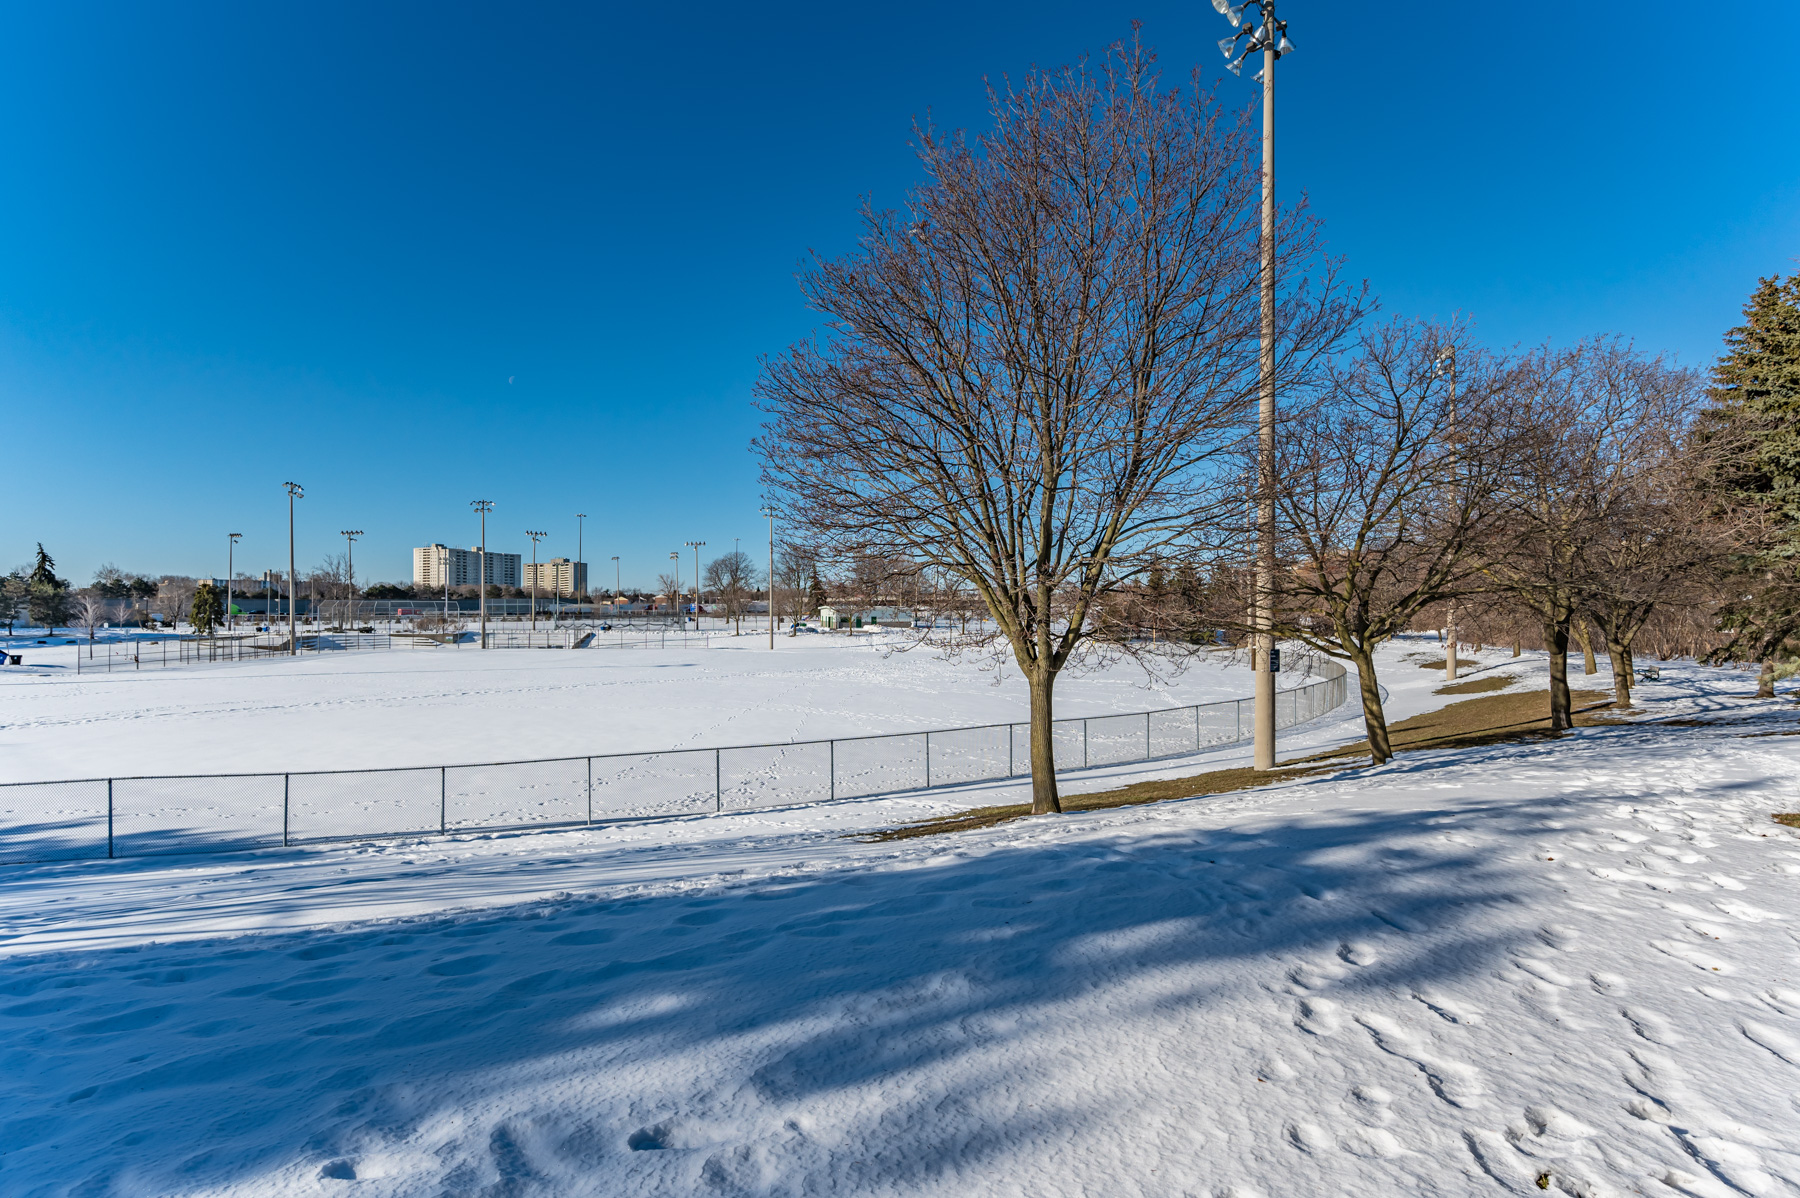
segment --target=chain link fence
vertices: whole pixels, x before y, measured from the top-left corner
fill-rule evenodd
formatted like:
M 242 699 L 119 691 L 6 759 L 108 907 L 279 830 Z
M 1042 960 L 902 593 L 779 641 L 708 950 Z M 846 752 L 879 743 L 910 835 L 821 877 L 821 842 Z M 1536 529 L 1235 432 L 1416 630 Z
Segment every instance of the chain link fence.
M 400 836 L 559 828 L 607 822 L 749 811 L 1029 776 L 1029 724 L 1001 724 L 801 742 L 461 765 L 364 770 L 113 778 L 0 784 L 0 863 L 116 858 Z M 1245 740 L 1251 735 L 1252 699 L 1241 699 L 1145 712 L 1054 721 L 1053 742 L 1058 772 L 1176 757 Z M 1323 678 L 1276 694 L 1276 728 L 1293 728 L 1334 710 L 1349 697 L 1344 667 L 1326 660 Z
M 284 634 L 247 637 L 172 637 L 121 642 L 84 642 L 77 644 L 76 673 L 85 674 L 290 657 L 290 642 Z M 549 648 L 554 649 L 707 647 L 721 634 L 656 628 L 611 629 L 569 627 L 538 630 L 504 628 L 488 630 L 489 649 Z M 297 635 L 298 655 L 419 648 L 478 648 L 481 634 L 474 631 L 376 633 L 302 632 Z

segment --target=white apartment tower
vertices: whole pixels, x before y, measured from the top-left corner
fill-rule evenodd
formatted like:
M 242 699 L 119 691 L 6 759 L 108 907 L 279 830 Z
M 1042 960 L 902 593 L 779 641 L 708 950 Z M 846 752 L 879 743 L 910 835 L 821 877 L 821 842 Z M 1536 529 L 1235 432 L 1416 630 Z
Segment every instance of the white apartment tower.
M 588 593 L 588 568 L 585 562 L 574 562 L 566 558 L 554 558 L 535 565 L 529 562 L 524 563 L 525 582 L 524 587 L 529 590 L 533 587 L 535 569 L 535 584 L 538 595 L 569 597 Z
M 476 585 L 482 555 L 479 548 L 462 549 L 438 544 L 414 548 L 414 586 L 426 589 Z M 522 586 L 522 554 L 504 553 L 490 550 L 486 554 L 486 583 L 515 589 Z

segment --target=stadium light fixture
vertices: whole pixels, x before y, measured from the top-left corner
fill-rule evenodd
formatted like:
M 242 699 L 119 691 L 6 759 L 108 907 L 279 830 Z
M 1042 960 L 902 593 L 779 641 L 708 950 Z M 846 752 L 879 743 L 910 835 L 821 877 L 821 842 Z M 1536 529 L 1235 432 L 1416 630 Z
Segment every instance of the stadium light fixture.
M 479 552 L 478 575 L 480 647 L 485 650 L 488 646 L 486 627 L 487 587 L 487 579 L 485 541 L 485 518 L 494 508 L 493 501 L 478 499 L 471 502 L 470 507 L 480 515 L 481 523 L 481 536 Z
M 237 532 L 228 533 L 227 601 L 226 608 L 228 632 L 234 628 L 232 613 L 233 606 L 232 601 L 235 544 L 244 535 Z
M 697 632 L 699 625 L 698 617 L 700 613 L 701 599 L 700 548 L 707 543 L 703 541 L 687 541 L 686 545 L 694 549 L 696 564 L 696 568 L 694 577 L 696 594 L 694 620 Z
M 775 601 L 775 543 L 773 522 L 775 514 L 774 505 L 765 501 L 761 512 L 769 521 L 768 593 L 769 647 L 772 651 L 775 647 L 776 606 Z
M 533 557 L 531 599 L 531 631 L 535 634 L 535 618 L 537 610 L 538 570 L 538 557 L 537 550 L 540 541 L 548 535 L 545 531 L 526 530 L 526 534 L 533 542 Z
M 340 530 L 347 542 L 347 579 L 346 602 L 346 621 L 354 623 L 353 615 L 350 610 L 354 600 L 354 589 L 353 546 L 355 540 L 363 535 L 363 530 Z
M 297 633 L 295 611 L 295 558 L 294 535 L 294 500 L 304 497 L 303 487 L 299 483 L 288 481 L 283 484 L 289 498 L 290 516 L 290 566 L 288 574 L 288 617 L 290 640 L 290 656 L 298 656 Z
M 1260 52 L 1263 65 L 1254 77 L 1262 86 L 1262 192 L 1260 252 L 1261 314 L 1260 392 L 1258 435 L 1258 546 L 1254 584 L 1253 631 L 1255 688 L 1253 704 L 1254 768 L 1264 770 L 1275 768 L 1275 695 L 1273 619 L 1275 544 L 1274 445 L 1275 412 L 1274 167 L 1273 117 L 1275 61 L 1295 48 L 1287 37 L 1287 24 L 1276 17 L 1275 0 L 1252 0 L 1237 6 L 1226 0 L 1213 0 L 1213 6 L 1239 32 L 1218 44 L 1228 62 L 1227 69 L 1237 76 L 1252 55 Z
M 612 555 L 611 559 L 615 564 L 615 582 L 614 601 L 612 605 L 616 610 L 617 603 L 622 587 L 622 583 L 619 564 L 620 560 L 619 555 Z

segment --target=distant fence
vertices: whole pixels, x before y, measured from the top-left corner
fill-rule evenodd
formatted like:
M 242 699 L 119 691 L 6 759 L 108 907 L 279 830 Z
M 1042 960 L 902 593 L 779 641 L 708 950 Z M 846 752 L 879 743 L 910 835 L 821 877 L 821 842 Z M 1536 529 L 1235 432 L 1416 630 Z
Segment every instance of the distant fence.
M 71 860 L 230 850 L 380 837 L 559 828 L 626 820 L 738 812 L 1008 779 L 1029 774 L 1029 724 L 1001 724 L 814 741 L 460 765 L 363 770 L 109 778 L 0 784 L 0 863 Z M 1058 772 L 1181 756 L 1248 738 L 1252 699 L 1241 699 L 1138 713 L 1058 720 L 1052 727 Z M 1327 677 L 1276 694 L 1276 728 L 1301 725 L 1342 705 L 1349 693 L 1343 666 L 1326 661 Z
M 182 638 L 77 644 L 76 673 L 127 671 L 185 665 L 290 657 L 290 642 L 285 633 L 250 637 Z M 680 629 L 600 629 L 573 626 L 534 632 L 527 629 L 490 629 L 487 635 L 489 648 L 628 648 L 707 647 L 715 633 L 684 632 Z M 465 630 L 443 633 L 417 632 L 380 633 L 300 632 L 297 637 L 299 655 L 409 648 L 476 648 L 481 640 L 478 631 Z

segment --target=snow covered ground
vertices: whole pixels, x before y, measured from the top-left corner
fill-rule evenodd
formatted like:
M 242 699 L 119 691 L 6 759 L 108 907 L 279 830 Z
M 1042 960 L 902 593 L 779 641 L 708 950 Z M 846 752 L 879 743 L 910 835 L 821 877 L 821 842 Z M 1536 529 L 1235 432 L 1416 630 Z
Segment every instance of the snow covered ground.
M 778 637 L 772 653 L 762 637 L 714 638 L 711 648 L 548 650 L 407 649 L 75 676 L 72 661 L 32 671 L 0 672 L 0 782 L 133 775 L 397 767 L 760 743 L 936 728 L 1025 718 L 1027 692 L 1015 666 L 987 670 L 969 658 L 952 662 L 928 648 L 894 653 L 891 640 L 818 636 Z M 1065 678 L 1058 688 L 1058 716 L 1074 717 L 1187 705 L 1248 694 L 1249 671 L 1202 664 L 1160 681 L 1128 662 Z
M 1767 815 L 1796 808 L 1800 736 L 1788 701 L 1751 701 L 1751 675 L 1675 666 L 1642 694 L 1648 715 L 1705 722 L 1586 728 L 1560 741 L 1403 756 L 1387 767 L 1212 798 L 1025 821 L 958 836 L 869 845 L 842 834 L 1019 793 L 1015 786 L 593 830 L 0 870 L 0 1191 L 9 1194 L 969 1194 L 1224 1195 L 1775 1194 L 1800 1191 L 1800 838 Z M 1442 703 L 1416 642 L 1386 655 L 1395 719 Z M 1160 762 L 1081 776 L 1082 789 L 1173 771 Z M 1493 657 L 1483 667 L 1541 686 L 1543 660 Z M 1324 744 L 1356 734 L 1351 718 L 1308 727 L 1295 743 Z M 1185 769 L 1242 759 L 1229 749 Z

